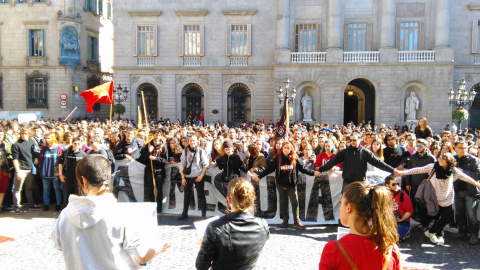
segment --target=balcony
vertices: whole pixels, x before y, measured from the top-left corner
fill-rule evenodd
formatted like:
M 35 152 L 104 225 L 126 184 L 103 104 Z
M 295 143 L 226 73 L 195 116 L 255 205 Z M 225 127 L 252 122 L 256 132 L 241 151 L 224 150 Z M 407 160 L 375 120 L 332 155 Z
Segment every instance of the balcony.
M 137 57 L 137 66 L 144 67 L 151 67 L 155 66 L 155 57 Z
M 326 52 L 295 52 L 291 53 L 291 63 L 325 63 L 326 61 Z
M 398 54 L 398 62 L 435 62 L 435 51 L 429 50 L 427 51 L 399 51 Z
M 248 57 L 230 57 L 230 66 L 248 66 Z
M 192 67 L 197 67 L 201 66 L 201 57 L 184 57 L 183 60 L 183 66 Z
M 368 63 L 379 62 L 380 58 L 380 55 L 378 51 L 355 51 L 353 52 L 344 52 L 343 54 L 345 63 Z

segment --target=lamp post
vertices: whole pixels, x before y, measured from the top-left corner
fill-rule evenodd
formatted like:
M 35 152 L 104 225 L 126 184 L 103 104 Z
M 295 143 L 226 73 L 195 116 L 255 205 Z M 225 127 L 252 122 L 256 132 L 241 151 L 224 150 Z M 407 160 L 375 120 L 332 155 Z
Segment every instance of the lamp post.
M 452 87 L 448 93 L 448 98 L 450 105 L 454 105 L 459 107 L 459 109 L 462 107 L 472 106 L 473 103 L 475 98 L 476 92 L 473 87 L 470 91 L 466 91 L 466 81 L 464 77 L 459 83 L 459 86 L 458 91 L 455 92 Z M 459 129 L 461 129 L 461 120 L 463 119 L 454 119 L 458 121 L 459 125 Z M 462 120 L 466 120 L 465 118 Z
M 280 87 L 278 88 L 280 89 L 276 90 L 278 94 L 279 103 L 282 104 L 283 101 L 288 102 L 288 104 L 293 104 L 296 96 L 296 90 L 294 86 L 291 90 L 290 87 L 290 82 L 292 82 L 288 79 L 284 82 L 285 84 L 284 88 Z
M 122 88 L 120 83 L 118 86 L 118 87 L 113 89 L 113 99 L 114 103 L 118 103 L 119 104 L 126 101 L 128 99 L 128 95 L 129 91 L 128 91 L 127 87 Z M 124 110 L 125 111 L 124 108 L 122 113 L 118 113 L 118 117 L 120 118 L 120 114 L 123 114 Z M 113 107 L 113 104 L 112 105 Z

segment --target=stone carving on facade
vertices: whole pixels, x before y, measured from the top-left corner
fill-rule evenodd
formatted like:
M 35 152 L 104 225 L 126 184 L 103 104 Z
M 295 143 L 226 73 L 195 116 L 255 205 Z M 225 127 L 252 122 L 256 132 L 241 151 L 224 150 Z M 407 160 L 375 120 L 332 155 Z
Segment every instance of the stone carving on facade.
M 230 84 L 233 77 L 233 76 L 228 75 L 224 75 L 223 78 L 223 83 L 226 84 Z
M 420 102 L 418 98 L 416 96 L 415 92 L 411 92 L 409 97 L 407 97 L 405 105 L 405 109 L 406 119 L 407 121 L 412 120 L 417 120 L 416 113 L 419 107 Z
M 177 84 L 183 83 L 185 81 L 186 77 L 184 76 L 177 76 L 176 83 L 177 81 Z
M 69 25 L 63 28 L 62 33 L 60 39 L 60 62 L 59 60 L 60 65 L 72 67 L 80 64 L 80 46 L 78 38 L 78 30 L 74 27 Z
M 305 94 L 301 100 L 301 102 L 303 110 L 303 115 L 304 121 L 311 121 L 312 119 L 312 106 L 313 104 L 311 96 L 306 93 Z
M 199 76 L 198 78 L 200 82 L 205 83 L 203 84 L 207 84 L 209 83 L 208 78 L 208 76 Z
M 162 76 L 158 76 L 154 77 L 155 81 L 160 84 L 162 83 Z
M 136 75 L 132 76 L 132 77 L 131 81 L 132 79 L 132 83 L 134 83 L 138 82 L 138 81 L 140 77 L 141 76 L 137 76 Z
M 34 70 L 31 74 L 26 73 L 26 79 L 29 80 L 33 79 L 34 78 L 43 78 L 47 80 L 49 79 L 49 76 L 47 72 L 44 74 L 40 73 L 38 70 Z
M 255 84 L 255 80 L 256 80 L 255 76 L 247 76 L 247 79 L 249 83 L 254 84 Z

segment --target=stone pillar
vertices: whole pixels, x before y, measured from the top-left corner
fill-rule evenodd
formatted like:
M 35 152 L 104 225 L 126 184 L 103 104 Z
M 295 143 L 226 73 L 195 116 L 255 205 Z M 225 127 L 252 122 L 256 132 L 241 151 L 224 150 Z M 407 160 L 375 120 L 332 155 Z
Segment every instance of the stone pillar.
M 381 18 L 381 37 L 380 48 L 395 48 L 395 33 L 396 11 L 396 0 L 381 0 L 381 12 L 380 10 Z
M 278 0 L 278 8 L 279 14 L 278 12 L 277 31 L 277 49 L 284 50 L 288 50 L 289 48 L 289 32 L 290 22 L 289 20 L 290 16 L 289 11 L 290 13 L 290 3 L 289 5 L 290 0 Z
M 435 49 L 445 47 L 449 47 L 449 39 L 450 23 L 449 0 L 437 0 L 436 3 L 437 4 L 436 9 L 436 20 L 435 43 Z
M 326 61 L 330 63 L 343 62 L 343 42 L 344 12 L 345 7 L 344 0 L 328 0 L 328 11 L 327 40 Z

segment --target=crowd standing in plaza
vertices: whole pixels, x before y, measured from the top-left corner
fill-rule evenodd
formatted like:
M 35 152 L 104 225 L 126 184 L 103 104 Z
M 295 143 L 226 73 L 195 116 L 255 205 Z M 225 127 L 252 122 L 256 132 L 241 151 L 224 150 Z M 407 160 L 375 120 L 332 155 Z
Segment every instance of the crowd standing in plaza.
M 42 120 L 20 124 L 14 120 L 0 122 L 0 192 L 1 212 L 10 211 L 20 214 L 24 211 L 37 210 L 50 211 L 50 188 L 54 189 L 55 210 L 68 209 L 72 203 L 78 203 L 87 186 L 99 187 L 92 179 L 78 180 L 78 164 L 89 157 L 103 156 L 106 165 L 113 170 L 114 164 L 120 160 L 135 160 L 145 164 L 144 201 L 155 201 L 154 190 L 163 195 L 162 184 L 165 179 L 165 166 L 174 163 L 181 163 L 180 175 L 184 193 L 184 210 L 178 219 L 188 219 L 188 205 L 195 185 L 202 217 L 206 217 L 206 204 L 203 178 L 209 165 L 222 170 L 221 180 L 215 187 L 226 196 L 232 213 L 242 216 L 242 223 L 263 227 L 263 223 L 244 213 L 247 206 L 256 203 L 259 198 L 245 198 L 264 176 L 274 171 L 280 202 L 282 227 L 288 227 L 288 200 L 292 207 L 294 229 L 306 229 L 298 215 L 297 173 L 319 176 L 322 172 L 342 170 L 343 180 L 340 223 L 350 227 L 350 235 L 339 242 L 327 244 L 323 254 L 334 254 L 335 259 L 322 257 L 319 269 L 339 269 L 346 263 L 362 268 L 364 256 L 370 256 L 387 269 L 399 269 L 400 257 L 396 241 L 408 241 L 411 219 L 417 220 L 431 243 L 445 245 L 443 230 L 446 225 L 457 226 L 460 231 L 453 238 L 464 239 L 473 245 L 478 244 L 477 208 L 479 192 L 480 161 L 479 157 L 480 133 L 465 129 L 459 132 L 453 124 L 437 134 L 428 125 L 427 119 L 421 118 L 416 126 L 412 123 L 388 127 L 384 124 L 378 126 L 363 122 L 358 125 L 352 123 L 342 126 L 325 124 L 293 123 L 287 138 L 277 138 L 273 121 L 267 124 L 260 122 L 243 123 L 237 127 L 229 127 L 219 121 L 207 124 L 166 120 L 150 121 L 149 133 L 128 120 L 100 121 L 96 118 L 67 121 Z M 197 268 L 204 269 L 216 263 L 223 266 L 223 261 L 212 255 L 221 248 L 208 229 L 197 262 Z M 366 182 L 366 171 L 382 170 L 393 174 L 386 178 L 384 187 L 371 187 Z M 229 215 L 211 226 L 234 227 Z M 243 197 L 237 194 L 233 183 L 242 183 Z M 252 258 L 257 258 L 263 244 L 252 248 Z M 238 182 L 240 171 L 246 172 L 250 179 Z M 162 213 L 161 201 L 157 200 L 157 213 Z M 360 253 L 355 253 L 359 246 L 366 248 Z M 342 249 L 352 256 L 348 259 Z M 267 242 L 268 234 L 261 236 Z M 228 252 L 221 256 L 230 256 Z

